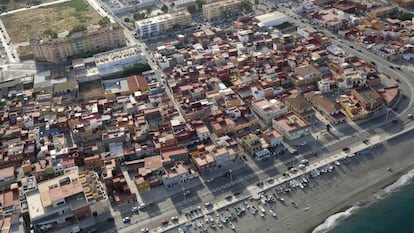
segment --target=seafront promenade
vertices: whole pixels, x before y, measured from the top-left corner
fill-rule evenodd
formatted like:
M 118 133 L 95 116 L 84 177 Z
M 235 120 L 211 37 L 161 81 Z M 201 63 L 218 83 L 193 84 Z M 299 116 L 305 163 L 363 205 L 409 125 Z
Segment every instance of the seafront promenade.
M 369 143 L 358 143 L 349 147 L 349 150 L 345 152 L 344 151 L 336 152 L 325 158 L 310 164 L 304 169 L 299 169 L 295 172 L 288 172 L 288 176 L 282 176 L 284 175 L 273 177 L 275 181 L 271 184 L 263 182 L 263 186 L 259 187 L 255 185 L 251 185 L 246 188 L 246 191 L 234 197 L 230 200 L 224 200 L 214 203 L 212 208 L 202 208 L 201 214 L 188 219 L 186 216 L 179 216 L 178 221 L 164 226 L 160 226 L 154 229 L 151 229 L 150 232 L 157 232 L 157 233 L 169 231 L 179 226 L 203 217 L 204 215 L 213 213 L 227 207 L 251 198 L 258 199 L 260 193 L 276 187 L 284 183 L 304 175 L 312 171 L 323 167 L 334 162 L 350 156 L 354 153 L 362 151 L 376 146 L 389 139 L 411 130 L 411 128 L 389 137 L 383 137 L 380 135 L 375 135 L 369 138 Z

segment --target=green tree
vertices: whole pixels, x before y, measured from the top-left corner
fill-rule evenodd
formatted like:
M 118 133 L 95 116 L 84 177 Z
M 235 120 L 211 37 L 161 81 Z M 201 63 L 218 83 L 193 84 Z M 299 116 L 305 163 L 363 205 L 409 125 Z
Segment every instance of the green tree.
M 248 13 L 252 12 L 253 8 L 252 10 L 252 5 L 250 1 L 248 0 L 244 0 L 241 2 L 241 6 L 240 7 L 243 12 Z
M 135 14 L 134 12 L 133 18 L 136 20 L 141 20 L 146 18 L 145 13 L 137 12 Z
M 198 7 L 198 9 L 201 9 L 203 5 L 204 3 L 205 5 L 205 1 L 203 0 L 196 0 L 196 3 Z
M 146 17 L 150 17 L 152 13 L 152 9 L 151 8 L 147 8 L 145 11 L 145 13 Z
M 172 28 L 174 30 L 178 30 L 182 28 L 183 27 L 179 24 L 177 23 L 173 25 Z
M 259 5 L 259 0 L 254 0 L 254 4 L 257 5 Z
M 130 21 L 130 20 L 127 16 L 125 19 L 124 17 L 124 22 L 127 23 L 131 22 Z
M 141 74 L 146 71 L 151 70 L 151 68 L 149 64 L 147 63 L 136 63 L 130 67 L 124 68 L 122 75 L 123 73 L 123 76 L 127 76 Z
M 188 7 L 187 5 L 187 9 L 190 13 L 194 13 L 196 10 L 196 6 L 194 5 L 189 5 Z
M 161 11 L 165 12 L 164 13 L 168 12 L 168 7 L 165 5 L 164 5 L 161 7 Z
M 414 14 L 413 14 L 406 12 L 401 12 L 398 18 L 398 19 L 402 21 L 411 20 L 414 16 Z
M 103 27 L 107 26 L 108 24 L 109 26 L 110 20 L 108 17 L 103 17 L 103 18 L 99 20 L 98 24 Z
M 43 34 L 43 35 L 47 36 L 48 35 L 52 37 L 53 38 L 57 38 L 57 32 L 51 29 L 48 29 L 44 31 Z
M 82 32 L 87 30 L 86 26 L 85 26 L 81 24 L 77 25 L 75 25 L 70 32 L 70 34 L 72 34 L 78 32 Z

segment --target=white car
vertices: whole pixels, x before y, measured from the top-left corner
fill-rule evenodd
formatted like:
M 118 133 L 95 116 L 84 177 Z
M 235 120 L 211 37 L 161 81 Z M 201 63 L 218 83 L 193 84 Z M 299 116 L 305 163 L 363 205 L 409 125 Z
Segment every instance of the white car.
M 146 208 L 148 206 L 144 203 L 143 203 L 139 205 L 138 208 L 140 210 L 142 210 Z
M 275 214 L 275 210 L 274 212 L 271 208 L 269 211 L 269 212 L 273 217 L 277 217 L 276 212 Z
M 171 221 L 174 222 L 178 222 L 178 216 L 173 216 L 172 218 L 171 216 Z
M 148 233 L 149 231 L 149 229 L 147 228 L 142 228 L 141 231 L 143 233 Z
M 130 223 L 131 221 L 130 217 L 125 217 L 121 220 L 123 220 L 123 223 Z

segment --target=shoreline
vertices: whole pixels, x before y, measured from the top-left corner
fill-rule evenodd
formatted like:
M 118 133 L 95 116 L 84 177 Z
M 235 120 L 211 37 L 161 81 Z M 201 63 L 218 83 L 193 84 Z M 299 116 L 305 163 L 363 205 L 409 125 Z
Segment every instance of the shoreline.
M 327 218 L 335 214 L 343 212 L 355 206 L 358 206 L 362 208 L 366 207 L 379 199 L 373 200 L 374 196 L 375 195 L 382 191 L 382 190 L 396 182 L 400 177 L 406 174 L 411 170 L 414 169 L 414 167 L 410 168 L 406 167 L 404 171 L 400 171 L 397 173 L 394 172 L 394 175 L 385 180 L 378 181 L 374 184 L 373 184 L 366 188 L 359 191 L 355 196 L 351 197 L 351 200 L 355 200 L 362 196 L 362 198 L 350 205 L 340 206 L 331 211 L 327 212 L 327 217 L 326 217 L 309 229 L 306 233 L 312 233 L 315 228 L 324 223 Z M 388 195 L 390 194 L 386 194 L 386 196 Z
M 367 155 L 363 155 L 353 158 L 348 162 L 335 167 L 335 171 L 331 173 L 321 175 L 315 179 L 309 179 L 309 187 L 302 189 L 298 189 L 289 194 L 280 196 L 286 199 L 287 206 L 279 202 L 273 206 L 279 218 L 274 219 L 268 214 L 263 218 L 248 213 L 237 220 L 236 232 L 242 233 L 246 232 L 299 233 L 310 233 L 330 216 L 344 211 L 356 205 L 363 207 L 379 199 L 377 196 L 383 197 L 382 190 L 395 182 L 402 176 L 406 174 L 414 168 L 414 162 L 411 158 L 410 153 L 410 140 L 403 140 L 402 144 L 383 147 L 371 150 L 373 154 Z M 290 205 L 290 200 L 294 200 L 298 204 L 298 208 L 295 208 Z M 217 230 L 217 232 L 235 232 L 226 227 L 222 230 Z M 388 167 L 392 167 L 393 173 L 387 170 Z M 273 193 L 274 189 L 269 192 L 266 193 Z M 398 149 L 399 153 L 394 152 Z

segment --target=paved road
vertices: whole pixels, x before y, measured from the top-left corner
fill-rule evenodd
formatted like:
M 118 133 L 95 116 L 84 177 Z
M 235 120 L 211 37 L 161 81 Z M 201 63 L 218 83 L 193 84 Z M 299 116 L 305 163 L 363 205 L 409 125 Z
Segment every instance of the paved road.
M 49 2 L 37 5 L 32 6 L 29 8 L 23 8 L 12 10 L 5 12 L 4 12 L 0 14 L 1 16 L 8 15 L 20 12 L 23 12 L 28 10 L 35 9 L 42 7 L 44 7 L 57 4 L 67 2 L 72 0 L 56 0 L 58 1 Z

